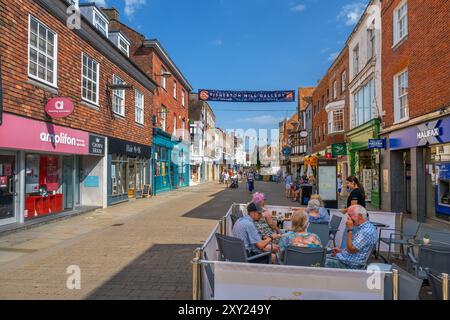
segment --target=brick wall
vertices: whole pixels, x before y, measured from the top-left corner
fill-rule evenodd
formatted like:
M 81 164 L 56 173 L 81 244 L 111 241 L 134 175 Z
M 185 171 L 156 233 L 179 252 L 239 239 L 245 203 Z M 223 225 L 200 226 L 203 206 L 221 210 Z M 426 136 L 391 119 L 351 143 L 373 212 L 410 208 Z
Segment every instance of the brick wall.
M 387 114 L 383 117 L 384 127 L 388 127 L 394 123 L 394 109 L 393 76 L 408 67 L 409 85 L 409 90 L 408 94 L 410 119 L 424 115 L 439 109 L 444 105 L 449 105 L 450 99 L 450 74 L 449 70 L 450 52 L 450 41 L 448 29 L 450 14 L 450 1 L 432 0 L 408 0 L 408 37 L 393 49 L 393 12 L 402 1 L 399 0 L 382 1 L 382 80 L 383 84 L 382 97 L 383 109 Z
M 312 133 L 313 153 L 318 152 L 326 148 L 332 144 L 337 143 L 345 142 L 345 138 L 344 133 L 328 133 L 328 114 L 325 109 L 328 103 L 340 100 L 345 99 L 344 116 L 344 131 L 348 131 L 349 125 L 349 113 L 348 98 L 349 94 L 348 85 L 348 68 L 349 60 L 348 48 L 346 47 L 335 60 L 322 79 L 314 92 L 312 96 L 313 108 L 313 122 Z M 347 74 L 347 77 L 345 91 L 342 93 L 341 76 L 345 70 Z M 333 85 L 335 80 L 337 83 L 337 95 L 335 100 L 333 96 Z M 325 140 L 323 137 L 323 127 L 325 124 Z M 317 135 L 317 128 L 319 128 L 319 138 Z M 324 98 L 324 102 L 322 105 L 322 95 Z M 320 108 L 316 108 L 319 104 Z
M 67 28 L 65 22 L 60 21 L 33 1 L 27 0 L 0 0 L 0 24 L 1 30 L 0 47 L 3 63 L 4 111 L 39 120 L 44 120 L 52 123 L 147 145 L 151 145 L 152 137 L 152 127 L 151 123 L 153 94 L 134 79 L 127 71 L 120 68 L 75 33 Z M 30 13 L 57 34 L 58 40 L 57 89 L 51 89 L 38 83 L 30 81 L 28 74 L 28 19 Z M 126 90 L 126 98 L 125 117 L 112 116 L 111 110 L 112 106 L 107 102 L 106 88 L 108 83 L 112 83 L 113 73 L 144 94 L 144 125 L 136 124 L 135 119 L 135 90 Z M 82 102 L 81 93 L 82 53 L 84 52 L 100 64 L 99 107 L 89 106 Z M 55 96 L 62 96 L 70 98 L 76 107 L 73 114 L 63 119 L 51 119 L 46 116 L 44 109 L 44 101 Z
M 143 47 L 144 36 L 131 28 L 114 19 L 110 19 L 110 26 L 111 30 L 121 30 L 131 43 L 130 48 L 130 57 L 145 73 L 159 84 L 159 88 L 155 92 L 153 99 L 154 113 L 157 117 L 157 125 L 161 125 L 161 110 L 163 105 L 168 111 L 166 118 L 166 131 L 172 134 L 174 125 L 174 117 L 177 117 L 177 129 L 182 128 L 182 120 L 184 117 L 186 125 L 185 128 L 189 131 L 188 107 L 189 103 L 189 89 L 182 86 L 181 80 L 176 78 L 168 66 L 164 64 L 163 60 L 154 49 Z M 162 77 L 158 76 L 161 72 L 163 65 L 165 70 L 171 72 L 172 76 L 166 79 L 166 90 L 161 87 L 162 81 Z M 177 99 L 174 98 L 173 93 L 174 81 L 177 81 Z M 185 90 L 185 107 L 182 106 L 182 90 Z M 187 132 L 184 137 L 188 137 Z

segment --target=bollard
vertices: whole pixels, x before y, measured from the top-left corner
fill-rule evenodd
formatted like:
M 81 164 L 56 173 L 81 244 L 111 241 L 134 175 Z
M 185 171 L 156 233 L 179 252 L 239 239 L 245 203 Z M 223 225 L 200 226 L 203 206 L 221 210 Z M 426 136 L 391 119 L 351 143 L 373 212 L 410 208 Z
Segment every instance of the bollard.
M 444 273 L 442 275 L 442 284 L 443 296 L 443 300 L 447 301 L 448 300 L 448 284 L 449 286 L 448 279 L 448 274 Z
M 225 235 L 225 230 L 224 221 L 223 217 L 220 221 L 219 219 L 219 232 L 221 235 Z
M 225 217 L 227 216 L 223 217 L 223 231 L 222 235 L 226 235 L 227 233 L 227 220 L 226 222 L 227 217 Z
M 201 286 L 201 256 L 202 250 L 201 248 L 197 248 L 194 252 L 195 256 L 192 262 L 193 266 L 193 300 L 200 300 L 201 295 L 200 297 L 201 290 L 200 286 Z
M 398 270 L 394 269 L 392 271 L 393 292 L 393 300 L 398 300 Z

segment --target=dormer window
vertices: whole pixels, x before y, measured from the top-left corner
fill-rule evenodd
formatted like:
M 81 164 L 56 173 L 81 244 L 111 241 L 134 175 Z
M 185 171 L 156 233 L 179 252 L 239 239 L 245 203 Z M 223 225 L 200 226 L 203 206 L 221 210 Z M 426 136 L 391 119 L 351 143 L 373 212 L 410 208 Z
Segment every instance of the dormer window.
M 123 38 L 119 36 L 119 41 L 118 39 L 119 43 L 118 46 L 120 50 L 126 54 L 128 57 L 129 55 L 129 45 Z
M 94 12 L 94 25 L 101 33 L 107 37 L 108 37 L 108 23 L 100 14 L 95 11 Z

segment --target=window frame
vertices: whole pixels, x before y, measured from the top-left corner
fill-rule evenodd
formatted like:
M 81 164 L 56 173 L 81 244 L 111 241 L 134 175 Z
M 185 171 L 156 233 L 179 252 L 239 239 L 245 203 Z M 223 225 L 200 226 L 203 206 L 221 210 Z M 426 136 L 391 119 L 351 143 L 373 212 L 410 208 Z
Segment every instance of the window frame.
M 174 80 L 173 87 L 173 97 L 176 101 L 177 99 L 177 88 L 178 90 L 177 86 L 177 82 L 178 81 Z
M 338 95 L 337 81 L 336 79 L 333 83 L 333 100 L 336 100 Z
M 32 79 L 50 86 L 57 89 L 58 87 L 58 34 L 55 32 L 45 24 L 35 17 L 29 13 L 28 18 L 28 41 L 27 46 L 28 50 L 27 55 L 28 55 L 27 72 L 28 77 Z M 45 51 L 46 64 L 47 66 L 47 58 L 53 58 L 53 77 L 52 82 L 39 78 L 39 73 L 38 69 L 39 65 L 39 51 L 40 53 L 39 44 L 39 25 L 42 25 L 46 30 L 46 37 L 49 31 L 54 35 L 53 52 L 53 57 L 50 57 Z M 36 21 L 38 25 L 37 43 L 37 47 L 33 48 L 37 53 L 37 60 L 36 62 L 37 74 L 36 76 L 30 73 L 31 57 L 30 53 L 31 49 L 31 21 L 32 19 Z M 47 78 L 47 67 L 45 67 L 45 78 Z M 47 38 L 46 41 L 47 44 Z
M 160 120 L 161 125 L 161 129 L 164 131 L 166 131 L 167 127 L 166 124 L 167 116 L 167 111 L 168 109 L 163 105 L 161 105 L 161 122 Z
M 114 89 L 112 93 L 113 95 L 113 102 L 112 100 L 113 106 L 113 113 L 123 117 L 125 117 L 126 95 L 125 89 Z M 122 113 L 118 112 L 116 112 L 115 107 L 115 100 L 116 96 L 118 96 L 119 99 L 123 99 L 123 106 Z M 116 84 L 121 84 L 125 83 L 125 81 L 115 74 L 113 74 L 113 85 Z M 123 97 L 121 97 L 118 95 L 117 94 L 117 92 L 121 92 L 123 93 Z M 116 80 L 120 80 L 121 81 L 116 81 Z
M 397 45 L 404 39 L 408 36 L 409 25 L 408 16 L 408 4 L 407 0 L 403 0 L 393 11 L 393 48 Z M 400 31 L 399 24 L 402 19 L 405 19 L 405 34 L 402 36 L 400 36 Z M 398 17 L 398 14 L 402 8 L 404 8 L 406 5 L 406 10 L 404 16 L 403 15 L 400 20 Z
M 145 99 L 144 94 L 140 91 L 136 89 L 135 90 L 135 122 L 141 125 L 144 125 L 145 121 L 145 117 L 144 113 L 145 111 Z M 141 119 L 138 119 L 138 110 L 142 111 L 141 112 Z
M 94 10 L 93 11 L 93 24 L 96 29 L 106 37 L 108 37 L 109 33 L 109 22 L 103 17 L 101 13 L 99 13 L 96 9 Z M 99 21 L 100 19 L 105 25 L 105 29 L 103 29 L 103 27 L 97 25 L 97 21 L 96 19 L 97 17 Z
M 124 39 L 121 35 L 119 35 L 118 40 L 118 48 L 129 57 L 129 48 L 130 46 Z M 125 47 L 121 44 L 123 43 L 126 47 Z
M 181 95 L 182 101 L 182 107 L 185 107 L 185 103 L 186 93 L 184 89 L 182 89 L 182 97 Z
M 341 74 L 341 93 L 345 92 L 346 88 L 346 84 L 347 78 L 346 70 L 344 70 Z
M 161 70 L 161 86 L 163 89 L 167 91 L 167 79 L 163 76 L 166 71 L 167 73 L 167 71 L 162 65 Z
M 409 71 L 407 67 L 394 76 L 394 123 L 400 123 L 409 120 Z M 406 86 L 407 90 L 406 94 L 400 95 L 400 80 L 406 80 Z M 406 97 L 406 101 L 405 116 L 401 118 L 401 99 Z M 406 78 L 402 79 L 400 78 L 406 74 Z
M 82 100 L 95 105 L 99 107 L 99 103 L 100 77 L 100 63 L 96 60 L 92 58 L 84 52 L 82 52 L 81 57 L 81 76 L 82 74 L 81 83 L 81 96 Z M 93 61 L 96 63 L 97 67 L 96 74 L 97 72 L 96 82 L 96 86 L 97 92 L 96 97 L 96 101 L 89 100 L 89 99 L 84 97 L 83 94 L 83 78 L 87 78 L 89 81 L 93 81 L 92 80 L 85 76 L 83 72 L 84 66 L 84 56 Z
M 369 28 L 367 30 L 368 47 L 367 54 L 367 59 L 368 61 L 374 58 L 375 56 L 375 46 L 376 38 L 374 26 L 374 21 Z
M 359 44 L 358 44 L 354 47 L 353 52 L 353 68 L 354 76 L 355 76 L 359 73 L 360 55 L 360 51 Z

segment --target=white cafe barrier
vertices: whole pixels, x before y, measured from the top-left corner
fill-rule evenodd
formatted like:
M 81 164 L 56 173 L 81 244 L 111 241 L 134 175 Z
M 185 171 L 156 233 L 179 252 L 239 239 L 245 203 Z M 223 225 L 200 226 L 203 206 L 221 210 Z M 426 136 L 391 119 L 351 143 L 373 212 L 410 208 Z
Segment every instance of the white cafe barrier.
M 364 270 L 352 270 L 317 268 L 296 267 L 288 266 L 220 262 L 219 262 L 214 262 L 215 284 L 215 294 L 214 299 L 219 300 L 345 300 L 384 300 L 384 282 L 385 272 L 371 273 Z
M 327 299 L 376 300 L 383 299 L 385 273 L 379 273 L 381 280 L 376 288 L 367 285 L 367 280 L 374 275 L 363 270 L 351 270 L 295 267 L 289 266 L 220 262 L 218 247 L 215 234 L 219 232 L 219 225 L 217 225 L 206 241 L 202 248 L 201 281 L 201 298 L 205 300 L 216 299 L 224 300 L 229 299 L 260 299 L 264 300 L 273 299 L 296 299 L 300 300 L 313 299 Z M 369 212 L 370 220 L 388 225 L 392 228 L 396 228 L 396 218 L 398 214 L 386 212 Z M 225 233 L 233 237 L 231 215 L 234 209 L 246 215 L 246 204 L 234 204 L 227 213 L 225 217 L 226 224 Z M 286 212 L 292 212 L 292 207 L 272 206 L 265 206 L 270 212 L 277 211 L 281 216 Z M 345 226 L 345 217 L 341 223 L 340 229 L 337 234 L 336 243 L 339 247 L 342 240 L 342 236 Z M 338 210 L 331 210 L 331 216 L 335 214 L 343 216 Z M 387 250 L 387 246 L 381 247 L 382 251 Z M 389 233 L 385 232 L 383 236 L 389 237 Z

